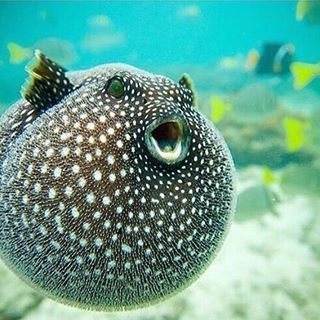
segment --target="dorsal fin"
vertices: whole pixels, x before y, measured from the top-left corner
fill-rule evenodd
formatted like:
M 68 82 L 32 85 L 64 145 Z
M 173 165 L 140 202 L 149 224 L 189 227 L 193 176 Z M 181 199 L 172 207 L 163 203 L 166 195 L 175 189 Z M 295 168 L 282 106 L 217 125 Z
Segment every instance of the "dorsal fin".
M 29 78 L 23 86 L 21 93 L 23 98 L 40 110 L 49 108 L 60 101 L 69 93 L 74 90 L 74 87 L 66 76 L 66 70 L 54 62 L 49 59 L 42 53 L 36 49 L 34 57 L 26 67 L 26 70 L 29 74 Z
M 187 74 L 183 74 L 180 79 L 179 82 L 179 84 L 190 90 L 192 95 L 192 104 L 195 105 L 196 101 L 195 102 L 196 98 L 194 88 L 193 82 L 189 75 Z

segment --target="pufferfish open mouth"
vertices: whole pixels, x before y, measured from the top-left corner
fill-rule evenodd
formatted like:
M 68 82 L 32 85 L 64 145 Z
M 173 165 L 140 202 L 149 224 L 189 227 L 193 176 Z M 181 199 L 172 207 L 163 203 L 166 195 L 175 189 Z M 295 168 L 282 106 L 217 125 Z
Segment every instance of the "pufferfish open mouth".
M 187 123 L 182 114 L 175 113 L 174 115 L 169 115 L 164 118 L 157 119 L 147 127 L 145 135 L 146 142 L 151 154 L 158 160 L 167 164 L 179 163 L 183 159 L 184 159 L 189 149 L 190 143 L 190 131 Z

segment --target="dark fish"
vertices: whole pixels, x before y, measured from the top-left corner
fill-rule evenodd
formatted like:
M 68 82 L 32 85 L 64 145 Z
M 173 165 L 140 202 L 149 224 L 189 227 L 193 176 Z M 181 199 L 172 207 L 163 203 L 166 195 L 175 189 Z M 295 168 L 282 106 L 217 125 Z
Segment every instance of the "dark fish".
M 20 277 L 43 294 L 64 303 L 95 310 L 124 310 L 151 304 L 167 297 L 187 286 L 201 274 L 212 259 L 225 237 L 234 209 L 234 168 L 230 154 L 224 141 L 212 124 L 196 111 L 193 91 L 187 77 L 183 76 L 179 83 L 123 64 L 110 64 L 79 72 L 69 73 L 36 50 L 34 64 L 27 69 L 31 76 L 23 92 L 23 99 L 12 106 L 0 120 L 0 175 L 0 250 L 2 259 Z

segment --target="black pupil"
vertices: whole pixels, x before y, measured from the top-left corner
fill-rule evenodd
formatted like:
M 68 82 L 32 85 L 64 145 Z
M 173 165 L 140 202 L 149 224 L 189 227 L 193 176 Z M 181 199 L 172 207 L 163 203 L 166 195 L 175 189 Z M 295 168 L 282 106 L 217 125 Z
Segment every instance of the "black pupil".
M 112 96 L 116 98 L 120 98 L 123 95 L 124 91 L 123 85 L 121 81 L 118 79 L 115 79 L 111 80 L 107 89 L 107 92 Z
M 157 142 L 161 150 L 166 151 L 173 151 L 175 148 L 178 142 L 179 141 L 183 138 L 183 134 L 182 129 L 177 122 L 171 122 L 171 121 L 162 124 L 152 131 L 152 135 L 153 137 Z

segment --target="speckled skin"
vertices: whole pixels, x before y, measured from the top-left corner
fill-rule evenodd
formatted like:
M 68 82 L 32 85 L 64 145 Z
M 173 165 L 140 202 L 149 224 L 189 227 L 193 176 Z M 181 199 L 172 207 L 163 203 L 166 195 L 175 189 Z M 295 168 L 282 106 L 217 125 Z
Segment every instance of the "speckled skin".
M 156 76 L 126 65 L 117 64 L 102 66 L 78 73 L 67 73 L 72 84 L 82 85 L 44 112 L 36 116 L 32 104 L 22 100 L 13 105 L 0 120 L 0 250 L 2 258 L 16 274 L 42 293 L 64 303 L 96 310 L 124 310 L 147 305 L 166 298 L 191 283 L 205 268 L 212 259 L 225 237 L 234 208 L 234 169 L 230 154 L 220 134 L 192 105 L 190 89 L 161 76 Z M 149 153 L 144 140 L 144 133 L 148 124 L 158 117 L 179 111 L 183 113 L 190 127 L 191 144 L 186 158 L 176 165 L 170 166 L 157 162 Z M 105 83 L 116 74 L 125 82 L 125 96 L 118 101 L 109 97 L 104 90 Z

